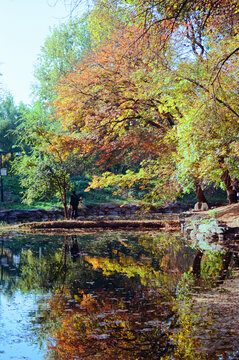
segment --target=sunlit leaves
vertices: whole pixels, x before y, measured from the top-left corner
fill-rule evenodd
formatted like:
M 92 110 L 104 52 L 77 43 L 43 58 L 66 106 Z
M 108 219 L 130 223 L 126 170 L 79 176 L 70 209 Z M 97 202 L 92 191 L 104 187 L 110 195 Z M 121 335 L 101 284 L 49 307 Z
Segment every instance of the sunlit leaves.
M 123 6 L 120 1 L 114 4 L 104 1 L 101 8 L 99 2 L 90 16 L 92 24 L 96 24 L 98 20 L 104 24 L 103 30 L 95 29 L 96 46 L 93 51 L 78 64 L 73 72 L 68 73 L 58 85 L 57 98 L 55 102 L 56 116 L 70 136 L 63 146 L 69 145 L 69 150 L 75 147 L 75 152 L 80 151 L 86 154 L 93 153 L 98 155 L 98 165 L 111 167 L 123 161 L 126 165 L 122 174 L 104 174 L 102 179 L 94 178 L 92 184 L 94 188 L 116 184 L 123 190 L 137 186 L 144 192 L 144 201 L 148 202 L 160 199 L 160 202 L 175 199 L 180 193 L 189 191 L 197 184 L 209 184 L 213 182 L 220 186 L 222 173 L 227 169 L 236 177 L 237 171 L 238 96 L 237 81 L 238 76 L 237 23 L 223 24 L 222 19 L 226 13 L 232 21 L 237 8 L 234 2 L 229 1 L 194 3 L 187 1 L 179 2 L 172 1 L 152 3 L 145 1 L 130 1 Z M 115 18 L 115 25 L 108 23 Z M 134 171 L 137 164 L 139 171 Z

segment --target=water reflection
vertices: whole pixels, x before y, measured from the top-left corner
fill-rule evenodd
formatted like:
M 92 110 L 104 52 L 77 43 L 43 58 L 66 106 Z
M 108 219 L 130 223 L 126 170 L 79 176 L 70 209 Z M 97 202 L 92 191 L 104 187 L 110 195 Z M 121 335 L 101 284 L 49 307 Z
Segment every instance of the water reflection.
M 238 337 L 238 324 L 228 317 L 231 303 L 226 297 L 230 289 L 223 290 L 222 286 L 230 287 L 229 276 L 237 283 L 237 271 L 238 261 L 237 252 L 229 248 L 218 250 L 193 249 L 182 241 L 178 235 L 155 233 L 105 233 L 64 236 L 22 236 L 16 235 L 12 238 L 2 238 L 1 249 L 1 302 L 0 322 L 3 324 L 0 336 L 2 340 L 10 331 L 17 344 L 14 349 L 25 349 L 19 359 L 69 359 L 95 359 L 101 357 L 114 360 L 151 359 L 173 360 L 186 359 L 192 360 L 201 359 L 237 359 Z M 10 344 L 6 341 L 0 344 L 0 358 L 6 360 L 12 358 L 8 351 Z M 19 315 L 14 328 L 8 328 L 16 309 Z M 226 319 L 231 330 L 226 334 L 227 328 L 219 325 Z M 8 318 L 3 316 L 8 308 Z M 233 301 L 239 300 L 234 293 Z M 219 300 L 218 293 L 219 286 L 221 291 Z M 236 311 L 236 305 L 230 312 Z M 238 314 L 233 316 L 238 320 Z

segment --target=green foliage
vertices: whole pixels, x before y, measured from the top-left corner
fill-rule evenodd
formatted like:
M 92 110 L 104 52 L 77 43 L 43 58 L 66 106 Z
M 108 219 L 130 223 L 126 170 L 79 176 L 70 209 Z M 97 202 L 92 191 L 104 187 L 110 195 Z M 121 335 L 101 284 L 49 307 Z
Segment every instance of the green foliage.
M 42 155 L 33 153 L 31 156 L 25 154 L 21 155 L 14 163 L 14 168 L 19 177 L 21 186 L 24 190 L 22 198 L 27 204 L 31 204 L 33 200 L 40 199 L 50 199 L 54 195 L 62 199 L 63 199 L 63 192 L 67 190 L 70 186 L 69 180 L 69 176 L 66 172 L 63 165 L 60 163 L 55 161 L 55 159 L 49 155 Z
M 16 142 L 17 135 L 14 131 L 21 118 L 22 113 L 24 110 L 24 105 L 15 106 L 13 98 L 11 94 L 1 101 L 0 106 L 0 147 L 5 153 L 9 153 L 18 150 L 14 146 Z
M 72 18 L 66 23 L 61 24 L 57 29 L 57 27 L 53 28 L 52 33 L 46 40 L 43 46 L 35 68 L 35 77 L 38 82 L 35 86 L 35 94 L 43 101 L 50 101 L 55 94 L 55 87 L 60 77 L 69 71 L 73 70 L 76 62 L 80 61 L 84 53 L 90 49 L 90 35 L 87 27 L 88 23 L 87 16 L 85 14 L 80 18 Z
M 106 41 L 111 39 L 112 34 L 118 29 L 123 30 L 129 20 L 129 11 L 126 6 L 125 8 L 122 3 L 115 1 L 113 5 L 111 2 L 101 0 L 96 2 L 95 6 L 89 16 L 89 23 L 88 28 L 89 28 L 92 40 L 94 46 L 97 46 Z
M 12 207 L 18 208 L 20 203 L 21 203 L 21 192 L 22 190 L 17 176 L 9 176 L 9 173 L 7 177 L 6 175 L 3 179 L 4 199 L 4 203 L 1 203 L 1 208 L 6 207 L 8 208 L 14 206 Z
M 141 167 L 138 172 L 127 170 L 125 174 L 114 174 L 109 172 L 103 173 L 101 177 L 94 176 L 89 188 L 95 189 L 110 186 L 118 187 L 117 194 L 130 194 L 140 201 L 145 204 L 152 204 L 159 205 L 170 200 L 175 200 L 179 194 L 180 190 L 177 184 L 174 174 L 174 164 L 170 162 L 169 156 L 164 159 L 164 162 L 162 158 L 155 161 L 144 162 L 144 166 Z
M 13 172 L 18 175 L 21 187 L 23 189 L 22 198 L 25 203 L 30 204 L 35 200 L 44 199 L 50 199 L 54 196 L 61 200 L 64 207 L 65 216 L 68 217 L 66 194 L 70 187 L 69 176 L 67 169 L 66 161 L 58 150 L 51 152 L 52 138 L 52 132 L 57 133 L 57 127 L 50 121 L 45 109 L 41 107 L 37 102 L 32 109 L 27 109 L 23 116 L 22 121 L 15 131 L 18 133 L 18 140 L 17 144 L 22 150 L 20 155 L 14 159 L 12 166 Z
M 91 177 L 74 176 L 70 178 L 71 185 L 72 183 L 72 188 L 76 190 L 78 196 L 83 198 L 83 202 L 86 206 L 88 204 L 114 202 L 112 203 L 118 202 L 122 202 L 126 200 L 126 197 L 118 195 L 114 195 L 117 189 L 116 187 L 112 186 L 108 188 L 98 189 L 90 189 L 90 191 L 84 191 L 88 188 L 90 181 L 91 183 Z

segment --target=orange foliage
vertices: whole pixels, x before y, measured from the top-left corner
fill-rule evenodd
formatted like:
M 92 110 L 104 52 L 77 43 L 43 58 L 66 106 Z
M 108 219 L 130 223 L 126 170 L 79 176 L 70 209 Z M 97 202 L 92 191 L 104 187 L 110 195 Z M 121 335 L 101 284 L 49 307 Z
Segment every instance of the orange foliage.
M 156 97 L 152 90 L 152 63 L 150 47 L 154 45 L 154 52 L 158 46 L 150 35 L 144 37 L 143 44 L 139 39 L 142 32 L 136 28 L 129 28 L 127 32 L 114 34 L 110 42 L 104 44 L 85 58 L 83 62 L 79 64 L 75 70 L 62 79 L 58 87 L 58 96 L 54 103 L 57 117 L 72 135 L 62 143 L 62 147 L 73 146 L 79 150 L 87 153 L 91 151 L 100 152 L 100 163 L 109 163 L 113 158 L 116 163 L 127 154 L 131 157 L 132 161 L 139 161 L 146 157 L 151 158 L 160 152 L 164 146 L 159 141 L 165 134 L 169 127 L 166 115 L 159 112 Z
M 90 294 L 86 294 L 81 290 L 76 298 L 76 302 L 70 305 L 64 297 L 56 296 L 51 300 L 50 305 L 51 309 L 59 320 L 60 328 L 50 331 L 54 341 L 54 345 L 49 346 L 50 350 L 54 351 L 54 359 L 64 360 L 79 359 L 94 359 L 102 356 L 107 360 L 123 360 L 135 358 L 143 358 L 145 354 L 152 354 L 152 359 L 157 359 L 158 351 L 155 352 L 155 344 L 162 346 L 167 338 L 166 334 L 159 336 L 157 327 L 153 327 L 150 331 L 140 331 L 140 320 L 142 316 L 144 322 L 158 321 L 160 327 L 160 321 L 171 315 L 171 310 L 161 312 L 161 298 L 157 295 L 153 301 L 158 303 L 157 312 L 153 310 L 149 311 L 149 303 L 153 293 L 145 289 L 142 302 L 136 293 L 127 303 L 127 308 L 122 299 L 118 298 L 117 302 L 111 300 L 107 290 L 100 289 L 93 298 Z M 113 299 L 117 294 L 111 294 Z

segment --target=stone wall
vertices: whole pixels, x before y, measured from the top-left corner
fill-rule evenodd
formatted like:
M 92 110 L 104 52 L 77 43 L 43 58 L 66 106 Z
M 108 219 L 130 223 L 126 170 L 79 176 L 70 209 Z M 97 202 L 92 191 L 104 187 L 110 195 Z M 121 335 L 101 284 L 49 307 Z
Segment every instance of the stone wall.
M 0 222 L 10 224 L 28 222 L 37 221 L 41 221 L 54 220 L 63 219 L 63 211 L 58 209 L 47 210 L 41 209 L 32 209 L 28 210 L 16 209 L 4 209 L 0 210 Z
M 146 213 L 138 205 L 132 204 L 114 204 L 110 203 L 108 204 L 93 204 L 79 207 L 78 212 L 78 220 L 95 220 L 103 218 L 112 219 L 149 219 L 161 219 L 165 216 L 173 218 L 178 218 L 177 214 L 182 210 L 180 206 L 176 205 L 173 205 L 169 207 L 161 208 L 157 208 L 151 207 L 150 211 Z M 63 209 L 56 208 L 49 210 L 40 209 L 22 210 L 4 209 L 0 210 L 0 222 L 10 224 L 17 223 L 38 221 L 59 220 L 64 218 Z

